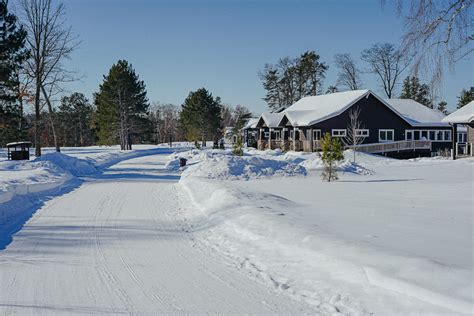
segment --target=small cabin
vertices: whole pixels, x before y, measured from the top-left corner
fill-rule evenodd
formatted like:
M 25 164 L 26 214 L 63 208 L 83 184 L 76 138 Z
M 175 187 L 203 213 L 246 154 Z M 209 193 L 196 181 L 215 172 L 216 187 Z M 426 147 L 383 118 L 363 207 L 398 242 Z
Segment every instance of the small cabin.
M 10 160 L 28 160 L 30 159 L 30 155 L 29 151 L 31 146 L 31 142 L 12 142 L 14 143 L 9 143 L 6 145 L 8 153 L 7 156 L 9 161 Z

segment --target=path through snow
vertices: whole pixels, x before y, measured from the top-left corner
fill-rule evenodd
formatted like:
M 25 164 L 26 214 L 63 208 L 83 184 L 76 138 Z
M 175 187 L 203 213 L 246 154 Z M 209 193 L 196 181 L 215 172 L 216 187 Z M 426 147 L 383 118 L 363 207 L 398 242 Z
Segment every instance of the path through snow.
M 297 314 L 314 312 L 309 305 L 295 301 L 274 291 L 265 285 L 251 280 L 242 272 L 235 270 L 235 266 L 210 250 L 195 246 L 179 213 L 177 183 L 179 176 L 163 169 L 166 156 L 147 156 L 122 162 L 113 166 L 106 173 L 85 180 L 84 184 L 75 190 L 45 203 L 19 233 L 15 234 L 13 242 L 0 254 L 0 314 L 79 314 L 102 313 L 114 314 L 199 313 L 219 313 L 260 314 L 264 313 Z

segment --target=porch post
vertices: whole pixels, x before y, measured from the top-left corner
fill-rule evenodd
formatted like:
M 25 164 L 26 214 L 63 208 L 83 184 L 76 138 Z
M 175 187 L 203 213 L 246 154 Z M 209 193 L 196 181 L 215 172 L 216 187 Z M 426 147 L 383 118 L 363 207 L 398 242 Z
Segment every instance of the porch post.
M 455 123 L 453 124 L 452 133 L 452 154 L 453 160 L 456 160 L 457 146 L 457 124 Z
M 295 127 L 294 126 L 293 137 L 293 151 L 296 151 L 296 140 L 297 142 L 296 136 L 296 132 L 299 130 Z
M 271 139 L 272 141 L 272 136 L 273 128 L 269 128 L 269 147 L 270 151 L 272 148 L 272 144 Z
M 314 143 L 313 139 L 314 137 L 313 128 L 311 128 L 310 131 L 310 138 L 309 136 L 310 142 L 310 152 L 313 152 L 314 150 Z

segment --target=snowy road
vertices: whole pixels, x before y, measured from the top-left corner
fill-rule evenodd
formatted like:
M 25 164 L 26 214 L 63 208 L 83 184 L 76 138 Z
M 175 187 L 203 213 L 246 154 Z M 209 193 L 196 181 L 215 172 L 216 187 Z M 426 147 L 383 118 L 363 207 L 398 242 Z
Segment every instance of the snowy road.
M 14 238 L 6 250 L 0 252 L 0 314 L 94 314 L 99 313 L 120 314 L 192 313 L 289 314 L 312 313 L 311 307 L 276 293 L 265 285 L 249 279 L 231 263 L 211 250 L 193 244 L 192 233 L 187 231 L 186 223 L 180 215 L 179 200 L 186 198 L 185 194 L 177 191 L 176 183 L 180 176 L 163 170 L 165 156 L 149 156 L 125 161 L 111 167 L 106 173 L 86 181 L 76 190 L 47 202 Z

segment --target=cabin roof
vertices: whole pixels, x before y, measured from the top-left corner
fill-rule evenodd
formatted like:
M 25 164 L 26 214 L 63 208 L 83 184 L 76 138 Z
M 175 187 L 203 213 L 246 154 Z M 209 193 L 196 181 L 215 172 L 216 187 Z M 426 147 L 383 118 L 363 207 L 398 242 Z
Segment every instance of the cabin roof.
M 276 113 L 272 113 L 266 112 L 261 115 L 261 117 L 267 126 L 268 127 L 278 127 L 280 123 L 284 116 L 284 113 L 286 112 Z
M 251 129 L 256 128 L 256 126 L 259 120 L 259 118 L 250 118 L 242 129 Z
M 429 125 L 444 126 L 448 124 L 441 122 L 445 116 L 443 113 L 435 109 L 431 109 L 424 105 L 411 99 L 385 99 L 386 102 L 399 113 L 407 119 L 412 126 L 424 126 Z
M 471 102 L 445 117 L 442 122 L 450 123 L 454 123 L 467 124 L 474 123 L 474 101 L 471 101 Z

